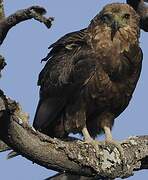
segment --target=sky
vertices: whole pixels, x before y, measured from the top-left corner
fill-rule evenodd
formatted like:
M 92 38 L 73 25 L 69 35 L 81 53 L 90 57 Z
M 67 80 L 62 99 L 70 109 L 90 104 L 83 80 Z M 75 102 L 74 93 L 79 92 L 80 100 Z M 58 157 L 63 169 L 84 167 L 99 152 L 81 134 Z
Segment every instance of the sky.
M 72 0 L 22 0 L 4 0 L 5 4 L 5 12 L 7 16 L 19 9 L 26 8 L 33 5 L 40 5 L 46 8 L 49 16 L 54 16 L 55 20 L 51 29 L 47 29 L 44 25 L 36 21 L 32 20 L 24 22 L 11 29 L 0 50 L 0 54 L 5 56 L 7 64 L 2 74 L 3 76 L 0 82 L 0 86 L 4 91 L 6 95 L 19 102 L 22 106 L 25 112 L 30 113 L 30 124 L 32 121 L 38 101 L 38 93 L 39 89 L 37 86 L 38 75 L 44 65 L 40 63 L 41 59 L 48 53 L 48 46 L 66 33 L 81 29 L 87 26 L 92 18 L 99 12 L 104 5 L 113 2 L 126 2 L 119 0 Z M 128 138 L 129 136 L 142 135 L 146 135 L 148 132 L 147 117 L 148 87 L 147 82 L 148 70 L 147 72 L 148 64 L 148 52 L 147 50 L 148 34 L 142 31 L 141 32 L 140 43 L 144 54 L 143 65 L 141 76 L 131 102 L 127 109 L 115 120 L 115 124 L 113 130 L 113 137 L 117 140 L 122 140 Z M 20 156 L 10 160 L 6 160 L 7 153 L 0 153 L 0 179 L 10 180 L 8 179 L 17 180 L 42 180 L 54 174 L 55 172 L 46 169 L 38 165 L 34 164 L 30 161 Z M 148 178 L 148 173 L 145 169 L 145 171 L 136 172 L 134 176 L 130 177 L 129 180 L 137 180 L 142 179 L 144 180 Z

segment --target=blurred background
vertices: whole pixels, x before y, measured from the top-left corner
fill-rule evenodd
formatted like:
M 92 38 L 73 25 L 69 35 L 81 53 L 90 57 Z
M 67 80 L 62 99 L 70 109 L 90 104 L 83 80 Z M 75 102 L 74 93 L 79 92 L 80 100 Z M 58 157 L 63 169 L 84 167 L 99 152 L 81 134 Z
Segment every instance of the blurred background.
M 9 0 L 4 0 L 5 10 L 6 16 L 7 16 L 19 9 L 26 8 L 33 5 L 39 5 L 45 7 L 47 10 L 47 15 L 55 17 L 52 28 L 48 30 L 44 25 L 32 20 L 24 22 L 11 29 L 0 50 L 0 53 L 6 58 L 7 64 L 2 74 L 3 76 L 0 82 L 0 86 L 4 91 L 6 95 L 18 101 L 22 106 L 24 110 L 30 114 L 30 124 L 32 122 L 38 101 L 38 90 L 37 83 L 38 75 L 45 63 L 40 63 L 41 59 L 48 53 L 48 46 L 66 33 L 81 29 L 87 26 L 92 18 L 99 12 L 104 5 L 113 2 L 126 2 L 119 0 L 114 1 L 108 0 L 77 0 L 73 1 L 67 0 L 16 0 L 11 1 Z M 148 134 L 147 116 L 148 98 L 148 87 L 147 83 L 148 69 L 148 53 L 147 49 L 148 37 L 148 33 L 141 32 L 140 44 L 143 50 L 144 56 L 142 74 L 131 102 L 127 109 L 117 118 L 113 131 L 113 137 L 118 140 L 122 140 L 135 135 L 144 135 Z M 10 160 L 6 160 L 7 153 L 0 153 L 0 179 L 9 180 L 9 179 L 16 180 L 42 180 L 56 173 L 33 163 L 20 156 Z M 145 169 L 145 171 L 136 172 L 134 176 L 129 178 L 129 180 L 137 180 L 141 179 L 146 180 L 148 177 L 148 173 Z M 99 138 L 103 139 L 103 136 Z

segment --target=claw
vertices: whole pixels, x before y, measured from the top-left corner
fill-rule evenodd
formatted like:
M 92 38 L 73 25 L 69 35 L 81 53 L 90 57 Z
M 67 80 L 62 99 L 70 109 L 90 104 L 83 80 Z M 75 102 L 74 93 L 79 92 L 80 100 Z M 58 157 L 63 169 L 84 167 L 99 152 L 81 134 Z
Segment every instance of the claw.
M 122 163 L 122 167 L 123 171 L 125 170 L 126 172 L 126 163 L 124 151 L 120 143 L 121 142 L 116 141 L 112 139 L 113 140 L 107 141 L 106 140 L 106 144 L 110 144 L 116 147 L 118 151 L 120 154 L 120 158 Z
M 95 148 L 96 152 L 99 152 L 99 147 L 98 147 L 100 144 L 100 142 L 96 140 L 93 139 L 90 135 L 86 127 L 85 126 L 82 130 L 82 133 L 84 137 L 84 143 L 86 144 L 90 144 Z
M 110 144 L 116 147 L 118 150 L 119 151 L 122 162 L 123 168 L 121 169 L 126 170 L 126 165 L 124 153 L 123 149 L 120 143 L 114 140 L 113 140 L 111 132 L 111 129 L 109 127 L 105 126 L 104 125 L 104 129 L 103 127 L 105 134 L 106 137 L 104 142 L 101 142 L 93 139 L 90 135 L 86 127 L 85 126 L 82 130 L 82 133 L 84 137 L 84 143 L 89 144 L 91 144 L 94 148 L 95 149 L 97 154 L 99 154 L 100 150 L 99 152 L 99 146 L 109 145 Z
M 113 140 L 110 128 L 106 126 L 104 126 L 104 130 L 106 138 L 105 141 L 106 144 L 110 144 L 115 146 L 118 150 L 120 154 L 121 160 L 122 160 L 123 170 L 126 168 L 126 164 L 125 159 L 124 151 L 120 143 L 120 142 Z
M 85 144 L 89 144 L 90 145 L 91 144 L 93 148 L 94 146 L 94 149 L 96 153 L 96 155 L 99 154 L 100 150 L 99 147 L 101 144 L 101 142 L 93 139 L 92 138 L 83 142 Z

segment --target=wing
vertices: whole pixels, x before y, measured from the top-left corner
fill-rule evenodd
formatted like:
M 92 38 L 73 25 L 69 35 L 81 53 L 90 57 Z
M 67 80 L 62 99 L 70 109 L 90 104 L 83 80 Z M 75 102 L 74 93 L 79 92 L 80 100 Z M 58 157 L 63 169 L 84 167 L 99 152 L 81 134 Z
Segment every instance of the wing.
M 62 89 L 70 85 L 69 78 L 73 68 L 82 55 L 88 47 L 88 45 L 85 39 L 86 35 L 86 29 L 82 30 L 78 31 L 67 34 L 60 39 L 49 47 L 49 48 L 53 48 L 51 50 L 43 61 L 48 61 L 43 69 L 39 75 L 38 84 L 41 88 L 41 97 L 45 96 L 43 95 L 49 95 L 53 89 L 56 95 L 56 97 L 59 93 L 59 88 Z
M 91 77 L 95 70 L 95 59 L 91 53 L 90 47 L 87 44 L 85 38 L 86 34 L 86 30 L 81 30 L 64 36 L 54 44 L 52 45 L 53 49 L 50 52 L 46 58 L 47 62 L 45 66 L 39 75 L 38 85 L 40 86 L 40 99 L 36 113 L 34 121 L 34 127 L 41 130 L 46 129 L 60 114 L 72 96 L 81 90 L 81 89 L 87 82 L 90 77 Z
M 48 49 L 52 49 L 51 50 L 48 54 L 43 60 L 42 58 L 42 61 L 46 61 L 50 58 L 55 55 L 56 57 L 57 55 L 57 53 L 63 53 L 69 51 L 67 50 L 71 50 L 75 47 L 77 47 L 83 45 L 85 42 L 85 38 L 87 31 L 86 27 L 85 29 L 79 30 L 81 31 L 77 31 L 70 33 L 69 33 L 64 36 L 51 45 L 50 45 Z

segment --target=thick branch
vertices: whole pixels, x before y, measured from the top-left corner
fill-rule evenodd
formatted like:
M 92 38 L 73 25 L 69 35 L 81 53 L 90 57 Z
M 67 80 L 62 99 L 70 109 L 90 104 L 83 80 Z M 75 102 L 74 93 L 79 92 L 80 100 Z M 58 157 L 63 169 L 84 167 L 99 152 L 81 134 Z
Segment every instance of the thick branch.
M 67 173 L 88 176 L 93 176 L 113 178 L 129 176 L 133 173 L 134 170 L 138 170 L 148 168 L 147 158 L 148 156 L 148 136 L 138 137 L 133 137 L 121 143 L 124 150 L 125 155 L 125 159 L 124 170 L 123 167 L 123 159 L 121 158 L 117 148 L 112 145 L 100 145 L 97 152 L 91 144 L 87 144 L 77 140 L 64 142 L 58 139 L 52 139 L 40 133 L 33 130 L 23 118 L 21 118 L 23 113 L 18 111 L 18 105 L 14 102 L 6 99 L 4 95 L 1 95 L 0 106 L 0 138 L 7 144 L 20 154 L 33 162 L 45 167 L 51 169 L 61 172 L 65 172 Z
M 26 9 L 20 10 L 6 18 L 0 21 L 0 44 L 2 44 L 8 32 L 12 27 L 21 22 L 26 20 L 34 18 L 36 20 L 45 24 L 47 28 L 50 28 L 52 24 L 53 19 L 54 21 L 53 17 L 51 17 L 47 18 L 43 16 L 46 12 L 46 11 L 43 7 L 37 6 L 33 6 L 31 7 Z

